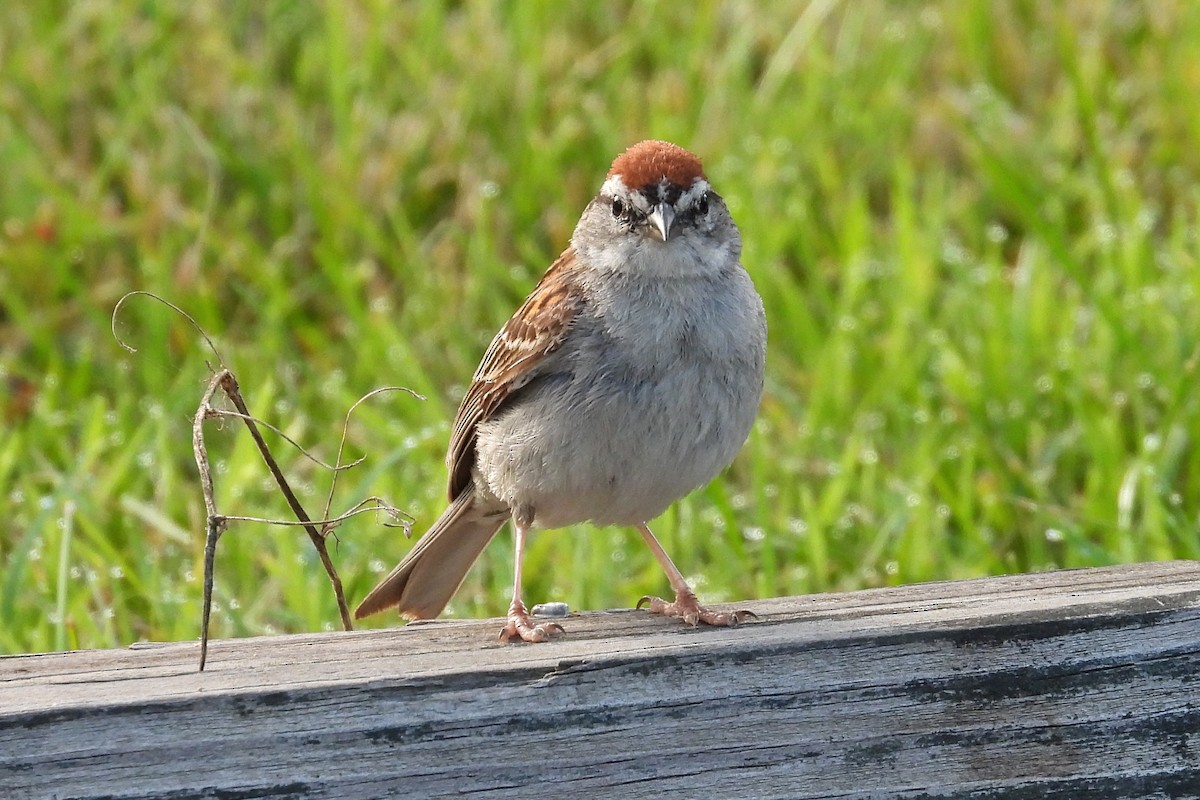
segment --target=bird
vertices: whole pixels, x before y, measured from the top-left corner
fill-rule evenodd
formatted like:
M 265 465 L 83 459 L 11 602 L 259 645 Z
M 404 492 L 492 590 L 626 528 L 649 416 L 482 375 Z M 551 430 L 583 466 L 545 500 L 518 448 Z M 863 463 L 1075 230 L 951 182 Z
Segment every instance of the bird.
M 749 436 L 763 393 L 767 335 L 763 302 L 741 260 L 741 236 L 724 200 L 711 187 L 698 156 L 668 141 L 646 140 L 617 155 L 597 195 L 586 206 L 567 246 L 489 345 L 465 393 L 453 423 L 447 456 L 449 506 L 397 565 L 362 601 L 354 613 L 357 619 L 395 606 L 406 619 L 432 619 L 441 613 L 476 560 L 506 521 L 514 523 L 514 588 L 501 640 L 541 643 L 564 631 L 561 625 L 531 617 L 522 599 L 522 564 L 529 531 L 581 524 L 636 527 L 662 568 L 675 595 L 673 602 L 646 595 L 636 606 L 693 625 L 734 626 L 756 616 L 748 610 L 716 611 L 704 606 L 647 525 L 673 503 L 707 483 L 728 466 Z

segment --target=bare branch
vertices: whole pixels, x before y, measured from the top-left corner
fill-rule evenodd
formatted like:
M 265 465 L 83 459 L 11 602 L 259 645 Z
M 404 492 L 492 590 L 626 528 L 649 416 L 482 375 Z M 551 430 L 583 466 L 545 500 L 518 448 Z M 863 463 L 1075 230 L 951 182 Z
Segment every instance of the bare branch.
M 210 402 L 229 371 L 223 370 L 212 377 L 193 419 L 193 445 L 194 455 L 200 475 L 207 522 L 204 562 L 204 576 L 201 633 L 201 648 L 199 670 L 203 672 L 206 662 L 214 577 L 216 544 L 226 527 L 226 522 L 217 514 L 212 474 L 203 435 L 203 423 L 211 409 Z

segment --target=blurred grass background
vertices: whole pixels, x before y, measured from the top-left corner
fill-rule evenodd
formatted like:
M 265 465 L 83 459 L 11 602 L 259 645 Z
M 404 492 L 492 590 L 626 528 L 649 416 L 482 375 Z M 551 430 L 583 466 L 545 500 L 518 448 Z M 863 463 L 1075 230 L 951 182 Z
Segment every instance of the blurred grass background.
M 457 3 L 146 3 L 68 1 L 0 4 L 0 652 L 36 651 L 198 636 L 203 515 L 189 432 L 212 356 L 185 322 L 145 298 L 129 303 L 116 327 L 140 352 L 124 353 L 108 331 L 114 302 L 128 290 L 153 290 L 188 310 L 215 337 L 256 413 L 332 460 L 346 407 L 372 387 L 403 383 L 429 399 L 388 394 L 361 407 L 351 423 L 351 453 L 369 460 L 341 478 L 338 507 L 381 493 L 427 525 L 442 508 L 448 420 L 486 343 L 562 248 L 615 153 L 642 137 L 670 138 L 699 153 L 743 230 L 746 263 L 765 298 L 772 332 L 767 397 L 748 447 L 722 479 L 673 508 L 653 526 L 706 599 L 717 600 L 1200 555 L 1198 220 L 1200 152 L 1200 4 L 1104 2 Z M 214 636 L 331 629 L 338 618 L 323 574 L 302 532 L 235 523 L 219 550 Z M 542 533 L 527 561 L 527 598 L 568 600 L 574 609 L 626 606 L 666 582 L 632 530 Z M 224 512 L 287 517 L 243 429 L 230 423 L 209 430 Z M 353 603 L 410 545 L 368 515 L 343 525 L 335 556 Z M 511 538 L 504 533 L 468 578 L 450 613 L 502 614 L 508 601 Z M 319 512 L 330 477 L 272 440 L 313 513 Z

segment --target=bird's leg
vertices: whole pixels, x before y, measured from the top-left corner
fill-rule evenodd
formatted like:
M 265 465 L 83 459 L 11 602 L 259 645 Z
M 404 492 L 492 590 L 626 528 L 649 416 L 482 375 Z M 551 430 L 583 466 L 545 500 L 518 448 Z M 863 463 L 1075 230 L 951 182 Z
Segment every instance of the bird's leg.
M 642 523 L 637 528 L 666 574 L 670 584 L 675 593 L 675 602 L 669 603 L 658 597 L 652 596 L 644 596 L 637 602 L 637 608 L 647 605 L 651 613 L 661 614 L 682 619 L 686 623 L 696 627 L 702 623 L 707 625 L 732 627 L 748 619 L 758 619 L 755 614 L 747 610 L 739 610 L 728 612 L 714 612 L 700 605 L 694 592 L 646 524 Z
M 532 520 L 527 515 L 514 511 L 513 518 L 515 533 L 515 544 L 514 589 L 505 627 L 500 631 L 500 639 L 507 642 L 516 639 L 532 643 L 547 641 L 554 634 L 563 632 L 562 626 L 554 622 L 535 624 L 527 611 L 521 598 L 523 557 L 526 539 Z

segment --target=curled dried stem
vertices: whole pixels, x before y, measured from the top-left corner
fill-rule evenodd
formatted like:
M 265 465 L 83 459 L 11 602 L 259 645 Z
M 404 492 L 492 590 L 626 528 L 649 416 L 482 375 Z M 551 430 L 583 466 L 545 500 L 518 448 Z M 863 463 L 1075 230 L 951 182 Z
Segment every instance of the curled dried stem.
M 357 459 L 349 465 L 343 466 L 341 461 L 348 436 L 350 419 L 356 409 L 366 401 L 384 393 L 395 392 L 406 392 L 419 400 L 425 400 L 424 396 L 406 387 L 389 386 L 375 389 L 362 396 L 347 410 L 338 449 L 330 487 L 324 509 L 323 516 L 328 517 L 330 512 L 339 474 L 341 470 L 362 462 L 362 458 Z M 405 530 L 406 536 L 411 536 L 411 526 L 407 526 Z
M 147 296 L 168 307 L 187 320 L 205 341 L 209 348 L 213 352 L 219 366 L 224 370 L 225 364 L 223 357 L 210 337 L 200 324 L 189 314 L 178 306 L 156 294 L 148 291 L 139 290 L 129 292 L 122 296 L 115 305 L 110 320 L 111 330 L 113 337 L 122 348 L 131 353 L 137 353 L 137 349 L 128 344 L 121 338 L 116 329 L 117 317 L 125 302 L 135 296 Z

